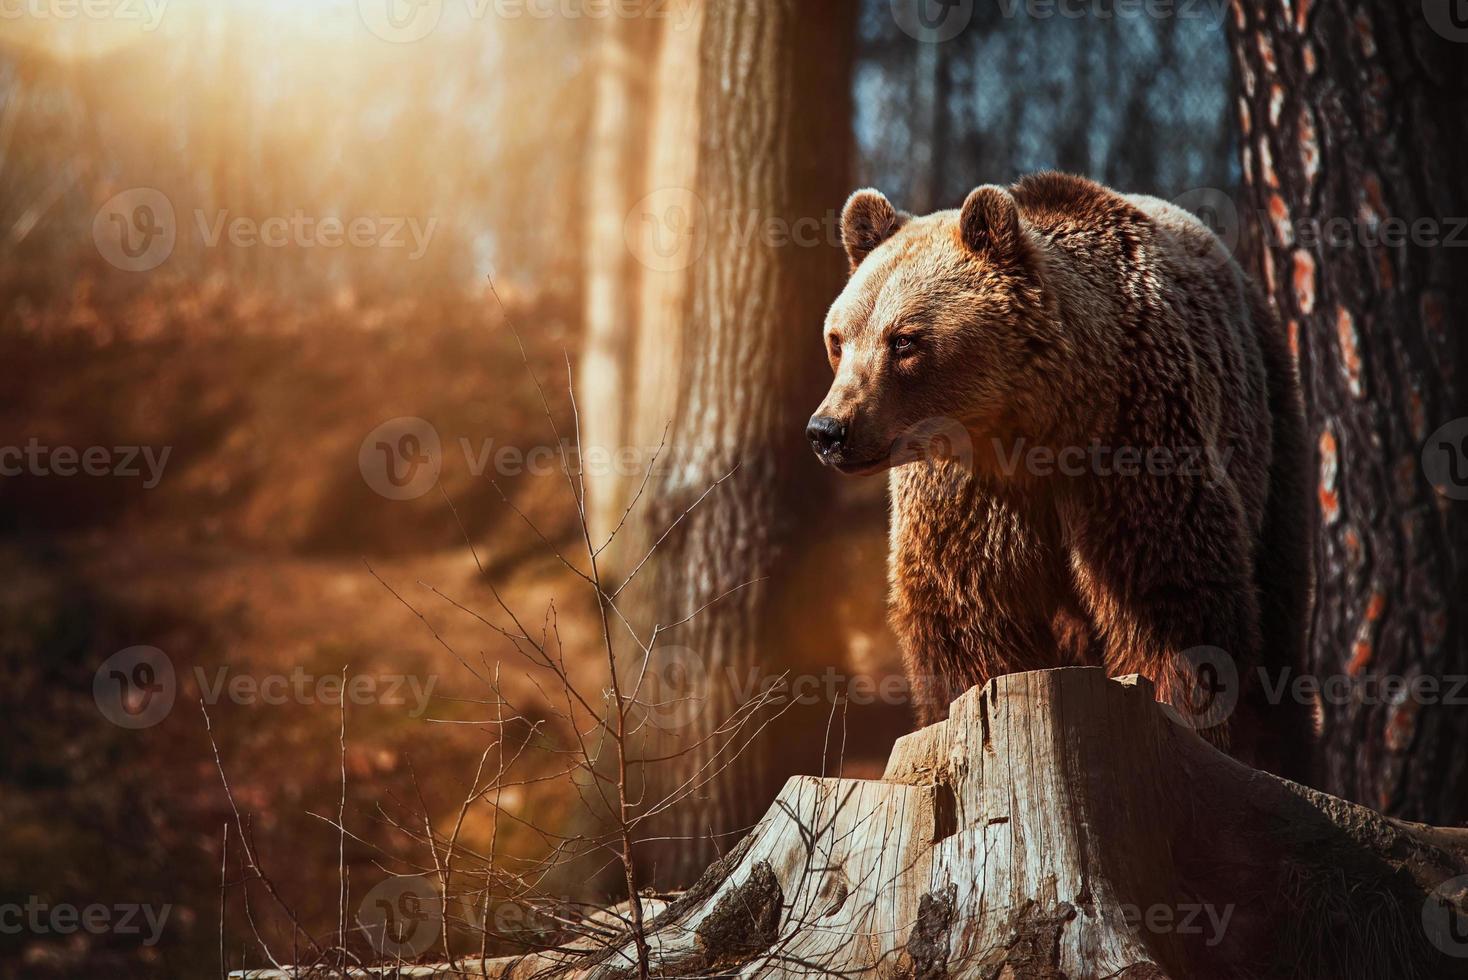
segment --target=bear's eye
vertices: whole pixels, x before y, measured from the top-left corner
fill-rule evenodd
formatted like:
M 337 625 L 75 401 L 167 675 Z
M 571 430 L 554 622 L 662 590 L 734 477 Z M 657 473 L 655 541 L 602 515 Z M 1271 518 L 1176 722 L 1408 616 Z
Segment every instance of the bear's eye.
M 911 352 L 914 348 L 914 339 L 909 335 L 894 335 L 890 341 L 891 350 L 897 354 L 905 354 Z
M 831 357 L 836 358 L 840 356 L 842 348 L 841 339 L 833 334 L 828 340 Z

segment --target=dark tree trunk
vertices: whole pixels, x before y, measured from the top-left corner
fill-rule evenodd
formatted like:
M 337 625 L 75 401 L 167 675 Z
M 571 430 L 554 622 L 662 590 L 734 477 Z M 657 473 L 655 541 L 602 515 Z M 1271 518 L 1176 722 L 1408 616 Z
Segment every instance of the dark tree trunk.
M 1468 233 L 1460 226 L 1468 212 L 1468 132 L 1464 116 L 1468 28 L 1450 41 L 1451 25 L 1429 24 L 1423 4 L 1388 0 L 1309 0 L 1264 4 L 1236 2 L 1228 17 L 1237 68 L 1246 210 L 1258 272 L 1297 350 L 1317 470 L 1316 596 L 1310 645 L 1310 671 L 1333 687 L 1322 696 L 1323 732 L 1316 780 L 1326 791 L 1414 820 L 1448 824 L 1468 818 L 1468 770 L 1461 758 L 1468 736 L 1468 713 L 1453 680 L 1468 669 L 1468 481 L 1462 478 L 1463 432 L 1434 433 L 1465 415 L 1463 322 L 1468 313 Z M 1438 690 L 1393 699 L 1379 682 L 1390 677 L 1443 679 Z
M 682 522 L 656 553 L 649 590 L 634 618 L 645 630 L 695 617 L 660 638 L 642 700 L 652 701 L 653 757 L 677 757 L 645 768 L 649 809 L 679 790 L 693 789 L 692 798 L 639 829 L 641 837 L 665 837 L 647 849 L 652 883 L 660 887 L 687 883 L 752 825 L 784 778 L 801 766 L 809 746 L 751 738 L 768 711 L 737 735 L 728 728 L 753 679 L 778 677 L 792 665 L 796 651 L 832 643 L 812 590 L 826 583 L 799 558 L 820 527 L 823 474 L 803 436 L 805 421 L 820 399 L 826 371 L 820 341 L 823 313 L 841 286 L 845 260 L 831 230 L 850 183 L 850 74 L 855 8 L 840 0 L 734 0 L 706 6 L 699 45 L 698 174 L 692 192 L 669 200 L 699 223 L 677 344 L 682 353 L 671 407 L 670 464 L 651 486 L 651 528 L 669 527 L 710 487 L 727 476 Z M 670 208 L 658 207 L 676 231 L 687 228 Z M 640 390 L 639 397 L 663 399 L 667 392 Z

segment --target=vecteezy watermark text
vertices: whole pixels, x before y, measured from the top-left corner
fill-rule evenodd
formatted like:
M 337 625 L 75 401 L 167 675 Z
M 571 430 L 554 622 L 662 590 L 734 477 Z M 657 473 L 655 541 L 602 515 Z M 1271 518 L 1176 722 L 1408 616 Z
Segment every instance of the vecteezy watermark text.
M 1057 447 L 1027 444 L 1021 437 L 1007 447 L 997 437 L 992 444 L 999 468 L 1005 476 L 1012 476 L 1022 468 L 1028 474 L 1041 477 L 1053 476 L 1079 477 L 1089 474 L 1103 477 L 1174 476 L 1203 477 L 1206 486 L 1221 480 L 1235 451 L 1232 447 L 1111 446 L 1098 443 Z
M 1133 933 L 1192 935 L 1203 936 L 1205 945 L 1213 948 L 1221 941 L 1237 906 L 1231 903 L 1219 908 L 1207 903 L 1183 903 L 1175 906 L 1158 903 L 1143 908 L 1133 904 L 1122 904 L 1121 910 L 1126 928 Z
M 687 460 L 688 452 L 675 445 L 580 446 L 567 436 L 558 442 L 529 445 L 502 444 L 490 436 L 477 441 L 461 436 L 456 441 L 468 473 L 475 477 L 537 477 L 569 475 L 636 477 L 666 474 Z M 415 416 L 400 416 L 376 426 L 359 445 L 358 466 L 365 483 L 376 493 L 391 500 L 410 500 L 423 496 L 437 485 L 445 463 L 445 443 L 434 424 Z
M 0 21 L 27 19 L 38 21 L 108 21 L 139 24 L 143 31 L 150 32 L 158 29 L 170 0 L 0 0 Z
M 420 260 L 429 248 L 438 225 L 436 216 L 425 219 L 408 215 L 313 215 L 301 208 L 275 215 L 242 215 L 226 209 L 192 211 L 192 223 L 181 223 L 170 198 L 155 188 L 139 187 L 117 193 L 100 207 L 93 221 L 93 240 L 100 254 L 112 265 L 125 271 L 142 272 L 158 268 L 173 254 L 179 235 L 192 229 L 197 244 L 202 248 L 339 249 L 406 251 L 408 261 Z
M 227 664 L 208 670 L 201 666 L 193 667 L 192 676 L 202 701 L 208 706 L 228 701 L 241 706 L 328 705 L 407 707 L 409 716 L 419 718 L 427 711 L 438 681 L 438 675 L 339 673 L 314 674 L 299 666 L 288 671 L 257 674 L 239 672 Z M 176 698 L 179 680 L 171 659 L 160 649 L 149 646 L 134 646 L 115 653 L 98 668 L 93 681 L 93 695 L 99 710 L 108 720 L 126 729 L 152 728 L 170 714 Z
M 160 482 L 173 447 L 131 446 L 94 446 L 86 447 L 42 445 L 37 437 L 31 437 L 24 446 L 0 446 L 0 477 L 15 477 L 26 475 L 42 477 L 106 476 L 128 478 L 146 475 L 142 484 L 145 489 L 153 489 Z
M 150 947 L 158 944 L 172 908 L 171 903 L 158 906 L 135 903 L 102 904 L 93 903 L 82 906 L 66 903 L 49 903 L 32 894 L 24 903 L 15 902 L 0 904 L 0 934 L 70 935 L 80 931 L 95 935 L 143 936 L 142 945 Z
M 685 30 L 695 15 L 692 0 L 465 0 L 452 4 L 442 0 L 357 0 L 359 15 L 369 32 L 383 40 L 395 43 L 414 43 L 436 31 L 448 7 L 452 15 L 473 22 L 494 19 L 511 21 L 523 19 L 540 20 L 595 21 L 613 18 L 669 21 L 674 31 Z

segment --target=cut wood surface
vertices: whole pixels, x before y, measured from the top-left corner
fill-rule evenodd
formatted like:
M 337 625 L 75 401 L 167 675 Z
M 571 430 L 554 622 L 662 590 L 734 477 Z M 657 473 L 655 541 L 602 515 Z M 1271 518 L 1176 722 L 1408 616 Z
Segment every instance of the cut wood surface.
M 1214 749 L 1153 698 L 1150 683 L 1137 677 L 1110 679 L 1098 668 L 1066 668 L 1002 676 L 959 697 L 948 719 L 897 741 L 882 780 L 794 777 L 750 833 L 647 925 L 655 976 L 857 976 L 1007 980 L 1105 978 L 1468 978 L 1468 875 L 1468 831 L 1408 824 L 1246 767 Z M 398 968 L 369 975 L 622 978 L 636 975 L 631 938 L 593 951 L 570 949 L 447 967 Z M 282 977 L 277 970 L 239 976 Z

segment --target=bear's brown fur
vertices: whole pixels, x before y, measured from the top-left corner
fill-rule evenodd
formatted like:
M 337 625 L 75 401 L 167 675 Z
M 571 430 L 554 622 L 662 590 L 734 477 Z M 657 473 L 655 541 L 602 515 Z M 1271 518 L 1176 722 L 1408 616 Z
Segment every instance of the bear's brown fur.
M 891 615 L 924 724 L 945 716 L 949 698 L 999 673 L 1073 664 L 1101 664 L 1114 674 L 1141 673 L 1209 737 L 1256 765 L 1299 777 L 1309 749 L 1308 709 L 1285 698 L 1268 704 L 1260 669 L 1274 682 L 1301 664 L 1310 581 L 1306 437 L 1294 364 L 1281 331 L 1259 293 L 1209 230 L 1185 211 L 1152 197 L 1124 196 L 1083 178 L 1046 173 L 972 191 L 961 210 L 916 217 L 897 212 L 877 191 L 857 191 L 846 204 L 842 225 L 853 274 L 827 316 L 825 334 L 836 379 L 810 430 L 820 456 L 849 473 L 891 469 Z M 927 459 L 938 443 L 957 460 Z

